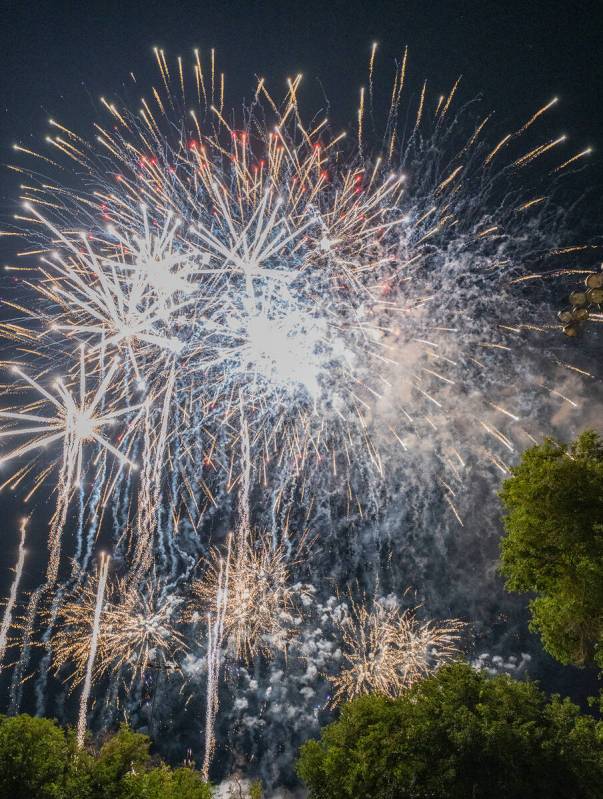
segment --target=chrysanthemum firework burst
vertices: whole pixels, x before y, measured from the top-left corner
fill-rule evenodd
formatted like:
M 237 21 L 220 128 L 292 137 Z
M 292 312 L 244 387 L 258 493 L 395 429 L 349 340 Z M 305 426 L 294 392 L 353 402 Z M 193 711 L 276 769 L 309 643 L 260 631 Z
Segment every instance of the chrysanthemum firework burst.
M 99 616 L 98 637 L 93 676 L 95 680 L 108 676 L 131 683 L 145 676 L 149 670 L 178 671 L 179 660 L 187 648 L 178 627 L 180 601 L 174 595 L 163 601 L 159 600 L 155 586 L 151 583 L 138 587 L 123 579 L 111 581 L 105 590 Z M 53 639 L 54 667 L 57 672 L 66 673 L 71 686 L 77 686 L 84 678 L 90 652 L 90 645 L 97 603 L 98 579 L 90 578 L 61 604 L 58 614 L 58 629 Z
M 331 702 L 334 705 L 367 693 L 376 693 L 395 698 L 417 681 L 445 663 L 460 657 L 460 643 L 464 624 L 458 620 L 451 619 L 443 621 L 419 621 L 416 608 L 403 610 L 394 602 L 382 598 L 374 600 L 371 604 L 357 604 L 352 602 L 349 611 L 343 615 L 339 627 L 342 643 L 342 659 L 339 673 L 330 677 L 334 690 Z
M 239 660 L 250 660 L 261 652 L 268 656 L 285 648 L 291 634 L 295 595 L 290 576 L 291 565 L 282 546 L 274 547 L 268 536 L 251 534 L 229 540 L 225 551 L 214 549 L 211 553 L 201 578 L 192 585 L 193 600 L 190 607 L 191 618 L 215 618 L 223 610 L 223 640 L 231 656 Z

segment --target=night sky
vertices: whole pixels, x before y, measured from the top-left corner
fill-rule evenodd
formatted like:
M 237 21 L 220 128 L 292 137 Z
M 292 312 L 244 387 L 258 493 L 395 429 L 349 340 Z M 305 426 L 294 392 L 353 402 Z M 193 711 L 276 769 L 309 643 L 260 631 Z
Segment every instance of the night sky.
M 145 88 L 157 76 L 152 46 L 161 46 L 172 63 L 179 54 L 191 62 L 192 48 L 216 49 L 218 68 L 226 73 L 226 107 L 237 106 L 255 90 L 254 75 L 265 77 L 277 96 L 287 77 L 303 72 L 306 100 L 312 108 L 330 102 L 329 116 L 338 127 L 352 124 L 358 101 L 358 87 L 365 83 L 371 42 L 379 42 L 376 76 L 377 108 L 388 100 L 395 64 L 406 44 L 409 48 L 409 76 L 414 90 L 426 79 L 434 97 L 447 92 L 461 74 L 460 102 L 483 96 L 485 107 L 496 110 L 495 129 L 517 128 L 538 108 L 556 95 L 562 101 L 545 122 L 545 133 L 569 135 L 572 153 L 592 145 L 594 151 L 588 167 L 580 173 L 577 184 L 592 222 L 603 219 L 603 4 L 601 0 L 532 2 L 478 0 L 366 0 L 283 2 L 210 0 L 187 2 L 124 0 L 16 3 L 4 0 L 0 20 L 0 164 L 11 162 L 13 142 L 38 150 L 50 115 L 87 134 L 97 115 L 100 95 L 119 97 L 125 83 L 132 98 L 130 71 Z M 15 503 L 6 497 L 0 504 L 9 542 L 0 551 L 0 596 L 16 554 Z M 0 170 L 0 226 L 16 212 L 19 180 L 13 172 Z M 0 243 L 0 265 L 13 259 L 9 243 Z
M 462 73 L 465 98 L 483 92 L 488 105 L 516 120 L 556 94 L 563 100 L 558 120 L 578 146 L 589 143 L 603 152 L 603 62 L 600 56 L 603 27 L 603 9 L 597 0 L 578 2 L 494 2 L 486 0 L 388 2 L 384 0 L 319 2 L 177 2 L 91 2 L 81 3 L 41 2 L 2 4 L 1 57 L 0 148 L 39 133 L 49 113 L 58 114 L 66 109 L 87 119 L 99 95 L 118 90 L 131 69 L 139 76 L 153 70 L 151 46 L 162 46 L 171 57 L 189 54 L 195 45 L 206 51 L 215 46 L 227 78 L 227 101 L 235 102 L 252 88 L 251 74 L 265 75 L 273 87 L 300 71 L 306 75 L 306 87 L 320 79 L 334 107 L 333 114 L 344 123 L 354 114 L 358 86 L 365 81 L 368 53 L 372 40 L 380 42 L 380 63 L 389 84 L 393 60 L 409 44 L 411 72 L 417 82 L 425 77 L 436 91 L 443 91 Z M 3 211 L 11 194 L 3 182 Z

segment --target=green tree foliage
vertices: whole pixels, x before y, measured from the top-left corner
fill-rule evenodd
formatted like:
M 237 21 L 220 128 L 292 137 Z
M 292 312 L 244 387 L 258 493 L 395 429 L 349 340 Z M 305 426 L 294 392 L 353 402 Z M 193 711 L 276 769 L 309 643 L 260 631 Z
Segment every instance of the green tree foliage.
M 121 799 L 129 796 L 124 791 L 123 784 L 127 783 L 126 776 L 146 771 L 151 767 L 150 740 L 146 736 L 133 732 L 123 724 L 117 733 L 106 740 L 101 747 L 92 772 L 92 778 L 95 795 L 102 796 L 106 799 Z
M 547 699 L 534 684 L 514 681 L 506 675 L 488 679 L 465 664 L 452 664 L 412 687 L 404 696 L 393 700 L 377 695 L 363 696 L 344 706 L 339 720 L 323 729 L 320 741 L 311 741 L 302 746 L 297 771 L 308 786 L 310 799 L 427 799 L 595 799 L 600 796 L 603 782 L 603 724 L 581 713 L 569 700 Z
M 52 720 L 22 715 L 12 718 L 0 717 L 0 797 L 9 799 L 211 799 L 211 788 L 202 779 L 199 773 L 189 768 L 172 769 L 150 757 L 150 739 L 122 726 L 117 734 L 107 738 L 97 754 L 78 748 L 72 731 L 64 731 Z
M 165 766 L 160 766 L 150 770 L 141 772 L 128 774 L 123 781 L 123 789 L 119 799 L 184 799 L 210 799 L 211 795 L 210 787 L 202 779 L 199 773 L 187 768 L 171 769 Z
M 73 735 L 65 732 L 51 720 L 22 715 L 15 717 L 1 717 L 0 722 L 0 796 L 15 799 L 61 799 L 80 796 L 84 799 L 88 796 L 88 785 L 86 763 L 79 761 Z
M 506 532 L 501 549 L 502 569 L 508 589 L 538 594 L 530 604 L 532 616 L 531 627 L 538 632 L 547 651 L 562 663 L 582 666 L 596 662 L 603 666 L 603 441 L 595 432 L 584 432 L 570 447 L 551 440 L 527 450 L 518 465 L 512 469 L 512 477 L 505 481 L 500 494 L 506 513 L 504 520 Z

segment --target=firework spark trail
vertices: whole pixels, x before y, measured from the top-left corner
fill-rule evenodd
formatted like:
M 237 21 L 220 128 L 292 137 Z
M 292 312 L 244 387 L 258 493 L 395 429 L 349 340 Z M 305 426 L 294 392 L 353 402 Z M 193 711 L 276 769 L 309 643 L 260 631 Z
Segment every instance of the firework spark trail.
M 8 635 L 12 621 L 12 615 L 16 601 L 26 555 L 25 544 L 26 531 L 28 519 L 23 517 L 20 524 L 20 539 L 17 562 L 15 568 L 15 574 L 11 586 L 8 600 L 5 607 L 0 630 L 0 670 L 2 669 L 6 652 Z
M 224 634 L 224 621 L 228 602 L 231 536 L 229 536 L 226 559 L 220 563 L 215 614 L 208 613 L 207 619 L 208 629 L 207 654 L 207 675 L 204 754 L 202 766 L 202 772 L 204 779 L 209 780 L 209 770 L 215 746 L 215 720 L 217 715 L 219 699 L 219 679 L 221 667 L 223 638 Z
M 44 592 L 48 586 L 43 584 L 31 594 L 25 615 L 25 620 L 23 624 L 21 651 L 20 657 L 13 671 L 9 696 L 9 714 L 12 715 L 18 713 L 21 704 L 23 680 L 30 658 L 34 632 L 34 627 L 40 601 Z
M 97 470 L 92 481 L 91 487 L 87 492 L 85 486 L 80 485 L 80 502 L 76 551 L 72 571 L 72 579 L 81 580 L 88 570 L 94 543 L 101 520 L 103 493 L 106 487 L 107 469 L 107 460 L 103 447 L 99 445 L 94 461 L 97 465 Z M 100 350 L 99 370 L 102 375 L 106 367 L 105 362 L 105 347 L 103 343 Z M 102 396 L 100 403 L 101 412 L 105 410 L 106 397 Z M 87 514 L 85 519 L 85 505 L 87 499 Z M 84 534 L 84 519 L 86 523 L 86 534 Z M 120 470 L 118 477 L 122 474 Z
M 121 471 L 116 477 L 111 499 L 111 523 L 115 538 L 114 549 L 114 555 L 122 552 L 125 544 L 124 533 L 128 528 L 128 508 L 132 491 L 132 477 L 130 473 Z M 138 454 L 137 445 L 134 445 L 132 454 L 135 458 Z M 139 476 L 141 480 L 145 465 L 143 461 Z
M 139 504 L 136 531 L 136 546 L 132 576 L 133 582 L 137 582 L 147 576 L 151 568 L 154 548 L 152 543 L 155 539 L 163 561 L 165 557 L 161 532 L 159 528 L 162 478 L 162 471 L 165 466 L 166 449 L 169 433 L 170 410 L 175 382 L 175 365 L 172 364 L 165 388 L 158 433 L 151 429 L 151 408 L 149 403 L 145 416 L 145 434 L 143 456 L 144 470 L 142 476 L 141 500 Z
M 46 650 L 44 655 L 41 659 L 38 669 L 39 676 L 35 686 L 36 706 L 36 715 L 41 716 L 45 716 L 46 708 L 47 695 L 46 691 L 52 658 L 52 638 L 57 618 L 63 598 L 64 592 L 62 586 L 53 594 L 50 610 L 48 614 L 48 623 L 41 639 L 41 644 Z
M 100 454 L 100 461 L 97 474 L 95 478 L 89 498 L 87 522 L 87 531 L 85 544 L 85 548 L 82 553 L 78 540 L 78 551 L 82 556 L 79 562 L 79 570 L 80 574 L 85 574 L 88 569 L 94 543 L 100 524 L 102 508 L 101 504 L 107 469 L 107 462 L 105 457 Z M 76 562 L 79 561 L 76 554 Z
M 71 487 L 73 483 L 74 472 L 72 459 L 68 457 L 68 448 L 65 444 L 64 451 L 64 458 L 57 485 L 57 500 L 49 528 L 49 556 L 46 579 L 50 586 L 56 582 L 58 576 L 60 561 L 62 533 L 66 523 L 70 502 Z
M 136 509 L 137 517 L 135 521 L 136 529 L 136 538 L 134 560 L 135 568 L 133 572 L 133 582 L 137 582 L 150 566 L 151 553 L 150 548 L 153 530 L 152 525 L 153 519 L 152 486 L 151 476 L 152 472 L 153 433 L 151 426 L 150 408 L 146 408 L 144 418 L 144 435 L 142 447 L 142 470 L 140 476 L 140 494 Z
M 241 447 L 241 485 L 238 500 L 238 516 L 237 543 L 245 544 L 250 532 L 250 501 L 251 479 L 251 461 L 249 431 L 249 427 L 245 416 L 243 400 L 241 396 L 240 403 L 240 407 L 241 421 L 240 425 Z
M 155 520 L 154 525 L 158 543 L 163 549 L 162 553 L 165 560 L 165 550 L 163 546 L 163 537 L 161 523 L 161 499 L 162 471 L 165 467 L 168 442 L 171 432 L 172 410 L 173 398 L 176 381 L 176 365 L 174 361 L 171 367 L 165 390 L 165 397 L 162 410 L 160 431 L 155 445 L 156 449 L 154 453 L 155 459 L 154 469 L 151 477 L 153 488 L 153 516 Z
M 82 556 L 82 550 L 84 541 L 85 517 L 85 499 L 86 501 L 84 486 L 80 485 L 78 493 L 77 521 L 76 536 L 76 550 L 74 560 L 76 563 L 80 563 Z
M 177 498 L 179 494 L 180 479 L 180 472 L 176 465 L 173 469 L 170 490 L 172 500 L 170 506 L 167 511 L 167 525 L 165 531 L 165 537 L 167 545 L 169 549 L 171 561 L 170 580 L 175 581 L 177 577 L 177 572 L 179 561 L 179 556 L 183 555 L 176 542 L 176 534 L 178 526 L 174 509 L 177 505 Z M 180 439 L 177 437 L 174 447 L 174 463 L 178 464 L 182 453 Z M 177 416 L 175 424 L 176 428 L 180 426 L 180 420 Z
M 92 688 L 93 672 L 98 645 L 102 610 L 110 560 L 110 555 L 102 553 L 99 568 L 96 604 L 91 632 L 88 657 L 83 687 L 81 696 L 76 734 L 77 742 L 79 747 L 83 747 L 87 724 L 87 714 L 88 704 Z

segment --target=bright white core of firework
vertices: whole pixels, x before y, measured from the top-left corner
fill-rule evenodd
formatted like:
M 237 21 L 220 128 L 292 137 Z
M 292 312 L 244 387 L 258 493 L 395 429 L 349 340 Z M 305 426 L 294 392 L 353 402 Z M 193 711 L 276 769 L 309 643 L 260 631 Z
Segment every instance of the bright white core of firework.
M 293 311 L 279 319 L 270 319 L 265 313 L 249 318 L 247 325 L 247 340 L 242 358 L 247 367 L 271 384 L 294 390 L 299 387 L 303 387 L 311 398 L 316 401 L 320 394 L 319 375 L 323 366 L 320 354 L 320 346 L 325 334 L 325 325 L 319 320 L 298 311 Z

